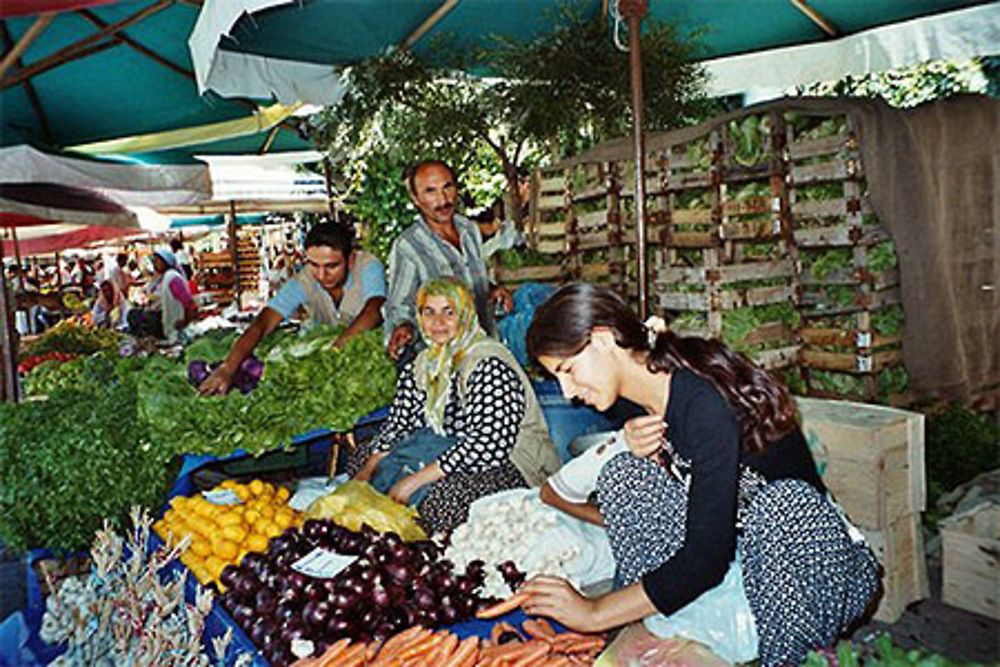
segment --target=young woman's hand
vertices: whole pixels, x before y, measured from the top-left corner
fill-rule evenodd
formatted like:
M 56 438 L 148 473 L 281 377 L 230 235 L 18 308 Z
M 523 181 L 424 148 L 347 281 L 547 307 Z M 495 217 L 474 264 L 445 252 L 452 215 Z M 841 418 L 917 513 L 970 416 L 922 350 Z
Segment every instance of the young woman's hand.
M 631 419 L 625 423 L 624 428 L 625 440 L 632 454 L 637 457 L 644 458 L 656 453 L 662 445 L 665 437 L 666 426 L 662 416 L 656 415 L 645 415 Z
M 528 600 L 520 605 L 526 613 L 551 618 L 574 630 L 585 632 L 592 632 L 601 629 L 595 626 L 595 602 L 579 593 L 569 582 L 562 578 L 544 575 L 539 575 L 524 583 L 517 591 L 528 595 Z

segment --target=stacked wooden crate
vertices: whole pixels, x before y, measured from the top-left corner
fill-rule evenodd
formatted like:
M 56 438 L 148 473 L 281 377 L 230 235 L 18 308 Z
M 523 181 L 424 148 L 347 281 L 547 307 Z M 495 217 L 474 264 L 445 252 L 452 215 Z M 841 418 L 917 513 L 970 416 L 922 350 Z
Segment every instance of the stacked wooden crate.
M 947 604 L 1000 620 L 1000 503 L 985 501 L 975 507 L 941 521 L 939 525 L 942 539 L 942 600 Z
M 529 217 L 525 222 L 524 233 L 527 249 L 501 252 L 494 267 L 496 282 L 513 287 L 523 282 L 556 283 L 565 282 L 569 263 L 567 228 L 572 226 L 572 215 L 571 200 L 566 172 L 560 168 L 534 171 L 532 183 L 532 197 Z
M 664 311 L 676 333 L 720 339 L 770 370 L 793 366 L 798 350 L 794 332 L 798 322 L 795 304 L 796 290 L 794 264 L 789 255 L 789 234 L 781 155 L 782 132 L 773 116 L 749 116 L 743 121 L 734 121 L 690 142 L 668 147 L 660 157 L 662 204 L 655 209 L 663 224 L 659 233 L 660 248 L 654 252 L 652 298 L 657 310 Z M 748 151 L 745 136 L 752 132 L 756 142 Z
M 902 614 L 906 606 L 929 595 L 920 516 L 926 505 L 926 488 L 924 468 L 924 416 L 919 413 L 860 403 L 810 398 L 798 398 L 798 405 L 802 421 L 802 428 L 827 487 L 841 505 L 852 522 L 859 527 L 883 566 L 882 581 L 884 591 L 875 615 L 876 620 L 893 622 Z
M 233 299 L 235 279 L 231 254 L 227 251 L 220 252 L 200 252 L 196 258 L 198 270 L 196 275 L 200 293 L 210 295 L 213 301 L 222 306 L 228 305 Z
M 888 231 L 877 221 L 867 205 L 864 175 L 857 138 L 847 115 L 829 117 L 787 114 L 787 179 L 790 212 L 801 292 L 799 302 L 802 325 L 799 331 L 802 348 L 800 362 L 805 391 L 811 395 L 858 398 L 864 400 L 885 399 L 905 388 L 905 373 L 901 365 L 901 318 L 898 264 Z
M 261 253 L 261 234 L 258 229 L 247 227 L 241 227 L 237 233 L 237 253 L 239 264 L 238 270 L 240 291 L 246 293 L 256 293 L 260 290 L 262 260 Z
M 571 272 L 575 280 L 593 283 L 608 284 L 621 291 L 628 282 L 625 243 L 623 236 L 622 213 L 624 193 L 622 189 L 622 164 L 615 162 L 579 164 L 568 172 L 573 223 L 568 232 Z

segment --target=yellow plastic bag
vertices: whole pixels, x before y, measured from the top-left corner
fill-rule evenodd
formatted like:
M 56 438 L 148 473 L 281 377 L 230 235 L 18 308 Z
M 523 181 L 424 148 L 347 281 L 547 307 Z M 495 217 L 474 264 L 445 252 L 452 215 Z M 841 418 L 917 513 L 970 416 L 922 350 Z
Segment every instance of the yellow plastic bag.
M 363 523 L 367 524 L 380 533 L 392 531 L 400 535 L 405 541 L 427 540 L 427 535 L 415 520 L 417 513 L 413 508 L 397 503 L 386 495 L 379 492 L 366 482 L 351 480 L 341 485 L 332 493 L 318 499 L 311 504 L 306 511 L 306 518 L 327 518 L 353 531 L 359 531 Z

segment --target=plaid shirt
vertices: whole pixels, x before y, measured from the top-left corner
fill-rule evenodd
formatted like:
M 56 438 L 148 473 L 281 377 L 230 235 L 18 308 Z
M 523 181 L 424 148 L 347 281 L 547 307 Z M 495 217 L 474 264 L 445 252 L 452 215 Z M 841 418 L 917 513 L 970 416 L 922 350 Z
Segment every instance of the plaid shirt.
M 417 327 L 415 298 L 419 287 L 429 279 L 444 275 L 459 278 L 472 288 L 480 324 L 488 334 L 495 335 L 495 325 L 489 300 L 490 286 L 482 250 L 482 238 L 476 224 L 457 214 L 453 220 L 461 242 L 461 252 L 448 242 L 440 238 L 421 216 L 393 242 L 388 261 L 388 294 L 385 306 L 385 336 L 387 341 L 394 328 L 402 322 L 408 322 Z

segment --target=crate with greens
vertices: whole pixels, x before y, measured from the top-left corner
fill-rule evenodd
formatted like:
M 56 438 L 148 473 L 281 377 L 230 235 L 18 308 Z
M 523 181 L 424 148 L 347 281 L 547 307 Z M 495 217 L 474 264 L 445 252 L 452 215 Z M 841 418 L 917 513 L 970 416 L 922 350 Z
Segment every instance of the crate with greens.
M 567 229 L 571 222 L 571 211 L 566 174 L 560 169 L 537 170 L 533 177 L 531 216 L 525 223 L 524 234 L 528 247 L 500 251 L 497 255 L 495 274 L 497 282 L 507 285 L 514 285 L 525 282 L 559 282 L 564 275 L 567 261 Z
M 780 161 L 775 158 L 773 128 L 778 124 L 768 116 L 754 115 L 733 121 L 692 142 L 668 148 L 663 158 L 668 221 L 662 249 L 654 252 L 653 266 L 654 298 L 677 333 L 720 339 L 768 369 L 782 368 L 794 364 L 798 348 L 795 339 L 798 318 L 795 303 L 794 264 L 789 255 L 783 227 L 781 200 L 783 181 Z
M 848 118 L 786 114 L 789 202 L 799 273 L 801 327 L 798 334 L 802 343 L 801 368 L 806 392 L 813 395 L 886 401 L 906 388 L 906 375 L 901 363 L 901 314 L 898 263 L 890 235 L 871 212 L 866 199 L 866 188 L 857 139 Z
M 618 162 L 583 164 L 575 170 L 571 195 L 575 223 L 574 227 L 572 264 L 579 279 L 586 282 L 607 284 L 620 291 L 627 281 L 626 264 L 627 245 L 635 245 L 635 231 L 625 232 L 631 204 L 630 194 L 624 181 L 632 176 L 625 172 L 632 168 L 632 163 Z

